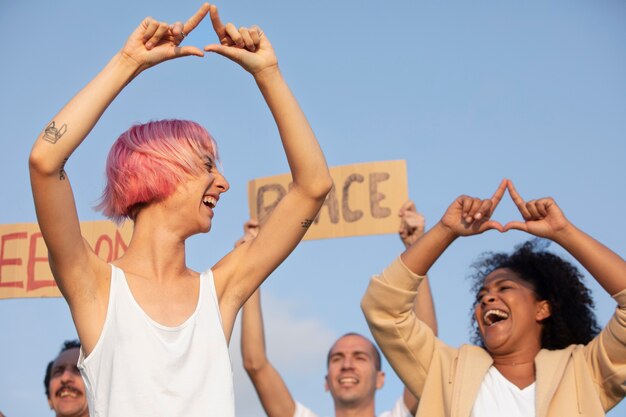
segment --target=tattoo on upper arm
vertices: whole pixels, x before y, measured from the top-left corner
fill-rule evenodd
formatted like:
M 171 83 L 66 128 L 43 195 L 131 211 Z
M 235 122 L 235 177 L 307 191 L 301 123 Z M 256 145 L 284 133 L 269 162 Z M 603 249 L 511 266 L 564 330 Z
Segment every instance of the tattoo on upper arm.
M 59 180 L 65 180 L 66 178 L 66 173 L 64 169 L 65 165 L 68 160 L 68 158 L 65 158 L 62 163 L 59 172 Z
M 56 128 L 55 121 L 53 121 L 45 128 L 43 139 L 49 142 L 54 144 L 66 133 L 67 129 L 67 125 L 63 124 L 60 128 Z
M 305 219 L 305 220 L 301 222 L 301 226 L 306 229 L 310 227 L 313 222 L 313 220 L 311 219 Z

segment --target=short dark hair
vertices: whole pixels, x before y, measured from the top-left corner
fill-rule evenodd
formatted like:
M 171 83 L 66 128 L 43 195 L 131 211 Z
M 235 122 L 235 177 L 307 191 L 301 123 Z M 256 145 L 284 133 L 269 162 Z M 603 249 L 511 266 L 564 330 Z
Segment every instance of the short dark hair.
M 514 272 L 523 280 L 531 284 L 538 300 L 546 300 L 550 307 L 550 316 L 542 321 L 543 327 L 541 337 L 541 347 L 549 350 L 562 349 L 572 344 L 586 344 L 600 331 L 593 309 L 594 305 L 590 290 L 582 283 L 583 275 L 574 265 L 562 258 L 546 250 L 550 244 L 550 240 L 535 238 L 517 246 L 512 254 L 489 252 L 472 265 L 475 271 L 472 277 L 474 294 L 482 287 L 485 277 L 496 269 L 505 268 Z M 473 342 L 483 346 L 482 339 L 474 316 L 472 313 Z
M 348 332 L 337 339 L 333 345 L 329 350 L 327 354 L 327 369 L 330 361 L 332 350 L 335 344 L 341 339 L 348 336 L 358 336 L 368 341 L 370 344 L 374 353 L 374 357 L 375 367 L 377 371 L 382 371 L 382 363 L 381 354 L 379 350 L 375 344 L 368 338 L 358 333 L 354 332 Z
M 49 362 L 46 369 L 44 380 L 45 393 L 47 398 L 50 398 L 49 386 L 51 375 L 52 367 L 56 358 Z M 63 343 L 62 347 L 57 356 L 66 351 L 70 349 L 76 348 L 80 348 L 82 346 L 77 338 L 73 340 L 67 340 Z

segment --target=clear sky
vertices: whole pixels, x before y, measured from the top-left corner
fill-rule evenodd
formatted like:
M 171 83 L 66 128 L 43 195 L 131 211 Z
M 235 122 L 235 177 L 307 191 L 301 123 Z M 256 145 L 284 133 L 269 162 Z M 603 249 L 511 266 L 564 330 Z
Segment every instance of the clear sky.
M 333 1 L 233 0 L 218 4 L 223 19 L 239 25 L 259 24 L 273 43 L 284 74 L 310 120 L 331 166 L 370 161 L 406 159 L 408 168 L 409 193 L 432 226 L 453 199 L 461 194 L 489 197 L 503 176 L 513 179 L 524 198 L 553 196 L 574 223 L 623 256 L 626 251 L 624 232 L 626 132 L 626 3 L 621 0 L 589 1 L 570 0 L 513 2 Z M 65 167 L 74 187 L 80 220 L 103 219 L 92 208 L 102 191 L 105 156 L 113 140 L 133 123 L 164 118 L 184 118 L 201 122 L 216 137 L 231 190 L 220 200 L 211 234 L 190 239 L 187 264 L 198 271 L 209 267 L 230 250 L 247 218 L 247 181 L 288 171 L 274 124 L 250 75 L 218 55 L 201 59 L 193 57 L 165 63 L 143 74 L 124 90 Z M 0 117 L 2 132 L 0 159 L 0 223 L 36 222 L 27 172 L 27 157 L 33 141 L 52 116 L 105 65 L 147 14 L 164 21 L 186 20 L 201 3 L 196 1 L 0 1 Z M 332 402 L 323 389 L 326 351 L 334 339 L 349 330 L 369 334 L 358 305 L 370 276 L 385 267 L 403 248 L 395 234 L 303 242 L 263 286 L 269 355 L 297 399 L 324 415 L 332 414 Z M 0 409 L 9 417 L 49 415 L 42 382 L 45 367 L 65 339 L 77 336 L 63 299 L 0 300 Z M 492 232 L 455 242 L 430 272 L 442 339 L 455 346 L 468 341 L 470 296 L 467 275 L 472 261 L 485 250 L 509 250 L 528 237 L 516 231 L 503 235 Z M 239 417 L 263 415 L 241 367 L 236 333 L 231 344 Z M 379 412 L 391 406 L 401 392 L 401 384 L 387 365 L 388 382 L 376 399 Z M 615 304 L 590 278 L 600 323 L 607 323 Z M 185 41 L 200 46 L 216 41 L 207 19 Z M 506 199 L 493 217 L 504 222 L 520 216 Z M 610 416 L 626 415 L 624 402 Z

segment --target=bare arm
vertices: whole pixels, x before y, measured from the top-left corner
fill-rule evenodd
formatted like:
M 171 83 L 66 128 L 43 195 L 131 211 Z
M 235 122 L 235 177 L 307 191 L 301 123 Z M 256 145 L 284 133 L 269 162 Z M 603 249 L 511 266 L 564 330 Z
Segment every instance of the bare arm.
M 283 78 L 278 67 L 276 56 L 265 34 L 257 27 L 236 29 L 232 24 L 222 25 L 215 8 L 211 5 L 211 19 L 221 44 L 205 46 L 205 50 L 223 55 L 236 62 L 252 74 L 276 122 L 293 178 L 293 186 L 265 222 L 257 238 L 249 244 L 236 249 L 220 261 L 214 268 L 222 312 L 225 319 L 224 327 L 227 334 L 232 327 L 234 316 L 243 303 L 270 273 L 282 262 L 301 240 L 333 184 L 324 157 L 309 123 Z
M 260 295 L 260 287 L 251 296 L 244 305 L 242 310 L 241 333 L 241 350 L 243 365 L 253 384 L 266 414 L 270 417 L 292 417 L 295 412 L 295 403 L 283 379 L 267 358 Z M 235 243 L 235 247 L 248 244 L 259 234 L 259 223 L 255 220 L 250 220 L 244 224 L 244 236 Z
M 166 60 L 182 56 L 204 54 L 197 47 L 178 47 L 183 38 L 182 32 L 190 33 L 208 12 L 208 5 L 204 5 L 185 25 L 179 22 L 171 26 L 148 17 L 135 29 L 120 52 L 115 55 L 102 71 L 67 104 L 49 123 L 36 140 L 29 158 L 30 177 L 38 221 L 49 252 L 50 262 L 57 284 L 70 305 L 83 344 L 89 346 L 90 334 L 96 333 L 94 341 L 99 333 L 99 327 L 93 323 L 100 319 L 91 315 L 94 309 L 86 306 L 97 304 L 99 311 L 106 309 L 105 300 L 101 297 L 105 292 L 106 280 L 95 278 L 107 276 L 108 266 L 96 256 L 82 238 L 70 182 L 64 168 L 66 161 L 87 136 L 106 109 L 126 85 L 143 70 Z
M 457 198 L 449 207 L 440 221 L 413 244 L 401 255 L 402 262 L 413 272 L 419 275 L 425 275 L 434 263 L 454 240 L 460 236 L 469 236 L 479 234 L 492 229 L 503 231 L 502 226 L 497 222 L 490 220 L 491 215 L 503 197 L 507 184 L 507 180 L 503 180 L 494 194 L 490 199 L 481 199 L 463 195 Z
M 243 306 L 242 323 L 241 350 L 244 367 L 254 386 L 263 407 L 268 417 L 293 417 L 296 405 L 284 381 L 281 376 L 268 359 L 266 355 L 263 319 L 261 310 L 260 291 L 259 287 Z
M 523 217 L 523 222 L 514 221 L 505 225 L 505 230 L 515 229 L 524 231 L 533 235 L 550 239 L 559 244 L 578 260 L 610 295 L 614 295 L 626 288 L 626 262 L 617 254 L 569 222 L 556 203 L 552 198 L 543 198 L 526 202 L 518 193 L 510 180 L 508 186 L 509 192 L 513 200 Z

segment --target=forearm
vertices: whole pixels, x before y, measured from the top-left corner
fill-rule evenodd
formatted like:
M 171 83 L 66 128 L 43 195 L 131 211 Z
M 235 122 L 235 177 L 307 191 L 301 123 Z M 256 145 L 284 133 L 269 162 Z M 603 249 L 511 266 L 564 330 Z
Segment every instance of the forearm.
M 617 254 L 593 238 L 570 223 L 554 240 L 570 253 L 598 282 L 610 295 L 614 295 L 626 288 L 626 262 Z
M 447 248 L 457 237 L 439 222 L 406 250 L 401 256 L 402 261 L 411 271 L 419 275 L 426 275 L 429 269 Z
M 66 104 L 41 133 L 34 144 L 30 157 L 31 173 L 50 176 L 60 175 L 66 160 L 82 142 L 97 122 L 105 110 L 135 74 L 138 69 L 137 63 L 117 53 L 98 75 Z
M 332 186 L 332 182 L 324 156 L 313 131 L 298 103 L 282 76 L 278 67 L 273 66 L 255 75 L 256 82 L 276 122 L 292 174 L 294 186 L 307 195 L 322 201 Z
M 242 320 L 241 350 L 244 367 L 253 384 L 265 411 L 269 417 L 292 417 L 295 410 L 295 404 L 281 376 L 268 360 L 266 355 L 265 346 L 264 330 L 260 297 L 260 290 L 256 290 L 243 306 Z
M 257 290 L 251 295 L 242 308 L 241 337 L 241 349 L 242 359 L 244 367 L 251 377 L 253 373 L 258 371 L 268 363 L 265 348 L 264 328 L 260 300 L 260 290 Z
M 423 322 L 429 327 L 430 327 L 436 336 L 438 333 L 438 329 L 434 305 L 428 277 L 425 277 L 421 283 L 414 303 L 414 311 L 417 318 Z

